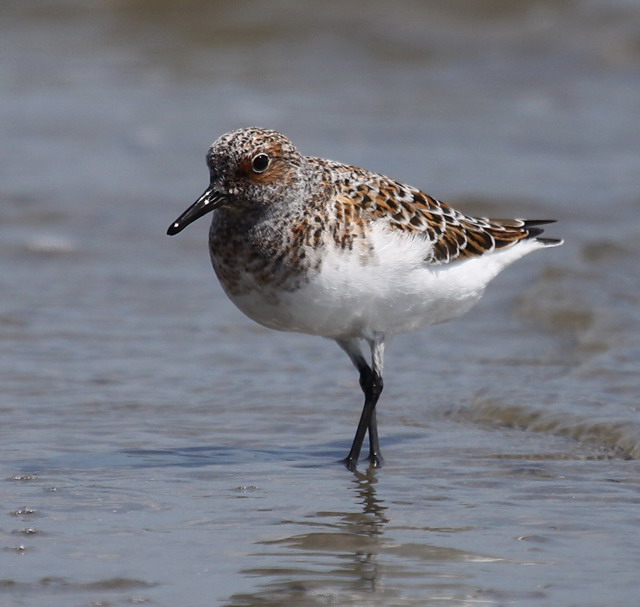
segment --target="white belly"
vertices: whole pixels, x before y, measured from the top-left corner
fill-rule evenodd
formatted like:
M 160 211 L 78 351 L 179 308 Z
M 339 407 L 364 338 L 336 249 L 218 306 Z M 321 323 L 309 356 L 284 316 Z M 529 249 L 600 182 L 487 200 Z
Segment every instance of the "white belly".
M 257 288 L 246 294 L 230 297 L 237 307 L 256 322 L 275 330 L 294 331 L 334 338 L 368 337 L 376 333 L 395 334 L 446 321 L 466 313 L 481 297 L 487 285 L 504 267 L 537 248 L 534 241 L 524 241 L 511 248 L 479 257 L 437 266 L 425 264 L 425 241 L 421 238 L 414 238 L 386 231 L 374 240 L 374 254 L 364 262 L 359 252 L 327 249 L 320 271 L 314 274 L 309 282 L 296 291 L 267 295 Z

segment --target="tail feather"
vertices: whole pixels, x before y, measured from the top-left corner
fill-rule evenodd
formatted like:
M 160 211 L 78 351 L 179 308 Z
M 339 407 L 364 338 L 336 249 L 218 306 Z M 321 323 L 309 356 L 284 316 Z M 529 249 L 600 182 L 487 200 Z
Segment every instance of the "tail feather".
M 518 229 L 522 232 L 527 232 L 523 239 L 534 239 L 542 244 L 546 246 L 558 246 L 564 243 L 563 239 L 545 238 L 539 238 L 537 237 L 545 231 L 538 226 L 554 223 L 558 220 L 552 219 L 536 219 L 532 220 L 526 219 L 490 219 L 491 222 L 507 228 L 514 228 Z M 521 240 L 524 237 L 520 236 Z
M 545 246 L 551 247 L 556 246 L 562 245 L 564 243 L 564 239 L 546 238 L 536 238 L 535 240 Z

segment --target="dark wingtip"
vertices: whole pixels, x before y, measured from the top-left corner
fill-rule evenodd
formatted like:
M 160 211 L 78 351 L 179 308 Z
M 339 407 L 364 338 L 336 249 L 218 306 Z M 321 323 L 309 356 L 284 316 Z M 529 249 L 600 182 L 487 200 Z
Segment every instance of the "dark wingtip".
M 549 224 L 558 222 L 554 219 L 544 219 L 542 220 L 523 220 L 524 222 L 524 227 L 527 228 L 534 226 Z
M 538 236 L 544 232 L 544 229 L 537 227 L 538 226 L 554 223 L 558 220 L 550 219 L 546 219 L 544 220 L 524 220 L 523 228 L 527 230 L 528 234 L 528 238 L 533 238 L 545 246 L 558 246 L 565 242 L 561 239 L 549 238 L 538 238 Z

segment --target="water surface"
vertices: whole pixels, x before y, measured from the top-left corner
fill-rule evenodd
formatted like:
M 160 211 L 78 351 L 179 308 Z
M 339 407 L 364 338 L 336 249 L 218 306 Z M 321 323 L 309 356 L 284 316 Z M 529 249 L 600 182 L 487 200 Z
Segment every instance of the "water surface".
M 639 9 L 624 0 L 489 2 L 327 2 L 319 9 L 306 3 L 65 1 L 3 4 L 0 14 L 1 45 L 0 302 L 2 454 L 0 480 L 0 603 L 19 606 L 118 605 L 417 605 L 629 606 L 638 596 L 640 469 L 639 377 L 640 285 L 636 261 L 640 252 L 640 77 Z M 474 312 L 457 322 L 394 338 L 387 347 L 386 380 L 379 413 L 385 469 L 350 473 L 336 463 L 348 450 L 361 405 L 357 379 L 344 354 L 330 341 L 269 331 L 250 323 L 226 300 L 209 267 L 204 220 L 174 239 L 165 237 L 166 226 L 206 187 L 205 148 L 221 133 L 251 123 L 288 133 L 303 152 L 361 165 L 407 181 L 473 214 L 558 218 L 548 234 L 567 239 L 563 247 L 532 255 L 498 277 Z

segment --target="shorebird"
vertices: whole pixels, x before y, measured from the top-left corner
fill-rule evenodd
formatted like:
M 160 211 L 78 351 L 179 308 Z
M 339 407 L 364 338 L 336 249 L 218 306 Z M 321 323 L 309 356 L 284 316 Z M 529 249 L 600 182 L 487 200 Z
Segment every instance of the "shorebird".
M 246 316 L 271 329 L 300 332 L 334 339 L 357 369 L 365 403 L 345 465 L 355 470 L 364 439 L 368 431 L 370 466 L 382 466 L 375 409 L 383 388 L 383 358 L 385 337 L 454 319 L 470 310 L 501 270 L 533 251 L 562 244 L 561 240 L 540 237 L 541 226 L 555 220 L 495 219 L 473 217 L 460 212 L 417 189 L 371 171 L 320 158 L 303 156 L 285 136 L 272 130 L 250 126 L 218 137 L 206 154 L 211 180 L 205 192 L 167 229 L 172 236 L 203 215 L 213 212 L 209 238 L 210 256 L 215 273 L 229 298 Z M 361 345 L 369 345 L 371 360 L 367 361 Z

